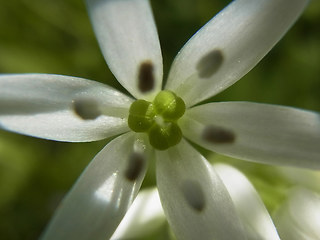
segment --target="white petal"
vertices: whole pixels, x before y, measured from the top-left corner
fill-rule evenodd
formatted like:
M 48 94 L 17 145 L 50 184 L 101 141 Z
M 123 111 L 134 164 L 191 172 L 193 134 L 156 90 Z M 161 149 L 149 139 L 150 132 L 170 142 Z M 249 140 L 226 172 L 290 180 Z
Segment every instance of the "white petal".
M 163 71 L 161 51 L 156 28 L 149 2 L 148 0 L 86 0 L 94 29 L 104 56 L 109 67 L 117 79 L 131 94 L 137 98 L 144 98 L 148 100 L 153 100 L 153 96 L 161 89 L 162 77 Z M 139 76 L 140 68 L 142 63 L 151 63 L 153 69 L 149 68 L 147 75 L 151 74 L 152 76 L 147 77 L 147 89 L 143 89 L 139 88 Z
M 116 231 L 112 236 L 111 240 L 128 239 L 140 239 L 155 231 L 159 228 L 166 222 L 165 217 L 160 201 L 157 189 L 156 188 L 152 188 L 140 192 L 118 227 Z
M 111 142 L 100 152 L 96 156 L 85 170 L 59 207 L 42 238 L 46 240 L 52 239 L 53 240 L 69 240 L 73 239 L 82 240 L 92 240 L 90 239 L 100 240 L 109 239 L 115 230 L 131 204 L 138 192 L 145 174 L 146 168 L 146 164 L 140 169 L 141 171 L 135 180 L 130 180 L 126 177 L 126 173 L 132 153 L 134 154 L 134 146 L 136 142 L 135 134 L 131 133 L 127 133 L 117 138 Z
M 275 217 L 275 222 L 281 238 L 283 240 L 300 240 L 305 239 L 312 240 L 316 240 L 320 239 L 320 195 L 314 192 L 312 192 L 306 189 L 302 189 L 297 188 L 292 191 L 289 195 L 289 199 L 279 208 Z
M 183 240 L 205 239 L 229 240 L 246 239 L 243 233 L 243 227 L 240 222 L 231 199 L 225 187 L 217 174 L 215 174 L 212 168 L 203 157 L 183 139 L 177 146 L 171 148 L 166 151 L 157 151 L 157 183 L 161 202 L 170 225 L 177 238 Z
M 189 109 L 180 123 L 183 134 L 189 139 L 206 148 L 229 156 L 241 159 L 271 164 L 295 166 L 320 169 L 320 114 L 314 112 L 288 107 L 264 104 L 244 102 L 222 102 L 220 103 L 210 103 Z M 205 134 L 210 133 L 210 128 L 220 130 L 228 138 L 206 140 Z
M 302 12 L 308 0 L 236 0 L 231 3 L 193 36 L 182 49 L 176 58 L 170 72 L 166 89 L 172 90 L 186 101 L 187 106 L 191 106 L 220 92 L 237 81 L 255 66 L 270 50 L 281 38 Z
M 271 240 L 279 240 L 278 234 L 268 212 L 258 194 L 251 183 L 249 181 L 241 172 L 234 168 L 225 164 L 215 164 L 214 168 L 223 182 L 227 189 L 234 203 L 236 209 L 246 229 L 247 233 L 248 239 Z
M 32 136 L 54 140 L 63 141 L 72 141 L 77 142 L 98 140 L 124 132 L 129 130 L 125 119 L 132 100 L 125 95 L 103 84 L 96 82 L 80 78 L 59 75 L 39 74 L 21 74 L 19 75 L 0 75 L 0 128 Z M 95 119 L 89 120 L 85 120 L 75 113 L 74 104 L 76 101 L 93 101 L 93 103 L 102 114 Z

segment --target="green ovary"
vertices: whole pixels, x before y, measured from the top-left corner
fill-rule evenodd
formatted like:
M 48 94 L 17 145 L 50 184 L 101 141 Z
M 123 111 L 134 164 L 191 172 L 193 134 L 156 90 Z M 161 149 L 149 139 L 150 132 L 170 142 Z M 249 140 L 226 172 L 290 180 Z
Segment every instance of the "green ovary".
M 155 148 L 159 150 L 164 150 L 177 144 L 181 141 L 182 133 L 177 123 L 177 120 L 182 117 L 185 111 L 185 104 L 183 100 L 172 92 L 167 90 L 159 92 L 152 103 L 144 100 L 139 99 L 132 103 L 129 110 L 128 125 L 133 131 L 138 132 L 144 132 L 148 134 L 150 144 Z

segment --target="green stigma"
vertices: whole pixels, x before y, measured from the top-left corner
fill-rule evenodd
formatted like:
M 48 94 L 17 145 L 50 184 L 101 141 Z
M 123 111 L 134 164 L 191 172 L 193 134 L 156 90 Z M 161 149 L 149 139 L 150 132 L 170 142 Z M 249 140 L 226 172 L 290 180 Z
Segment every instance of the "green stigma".
M 182 138 L 182 133 L 176 121 L 183 116 L 186 108 L 183 100 L 171 91 L 165 90 L 160 92 L 159 92 L 152 103 L 144 100 L 139 99 L 132 103 L 129 110 L 128 125 L 134 132 L 144 132 L 148 134 L 150 144 L 155 148 L 159 150 L 165 150 L 179 143 Z

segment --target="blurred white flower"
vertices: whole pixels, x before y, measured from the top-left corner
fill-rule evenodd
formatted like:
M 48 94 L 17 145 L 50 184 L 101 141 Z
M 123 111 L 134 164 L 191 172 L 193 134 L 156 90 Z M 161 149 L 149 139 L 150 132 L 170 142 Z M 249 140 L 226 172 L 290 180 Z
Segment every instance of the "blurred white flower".
M 266 163 L 313 168 L 319 168 L 320 114 L 288 107 L 245 102 L 231 102 L 211 103 L 195 106 L 199 102 L 219 93 L 237 81 L 258 63 L 285 33 L 302 12 L 308 0 L 236 0 L 214 17 L 190 39 L 178 54 L 170 70 L 167 82 L 162 92 L 162 57 L 156 28 L 148 0 L 86 0 L 90 15 L 103 54 L 111 70 L 118 80 L 132 95 L 134 99 L 100 83 L 73 77 L 45 74 L 0 75 L 0 126 L 4 129 L 37 137 L 60 141 L 81 142 L 92 141 L 118 135 L 94 158 L 61 204 L 43 236 L 43 239 L 108 239 L 113 234 L 138 192 L 146 172 L 147 161 L 156 158 L 157 184 L 162 206 L 169 223 L 178 239 L 247 239 L 247 229 L 243 227 L 241 214 L 234 205 L 227 188 L 203 156 L 192 147 L 185 139 L 192 141 L 207 149 L 241 159 Z M 261 239 L 273 239 L 277 232 L 272 228 L 272 232 Z
M 316 171 L 308 169 L 299 168 L 293 167 L 288 167 L 280 166 L 282 167 L 277 167 L 277 169 L 281 175 L 282 176 L 286 178 L 287 180 L 293 184 L 302 186 L 317 192 L 320 193 L 320 184 L 319 186 L 320 178 L 320 171 Z
M 320 239 L 320 195 L 317 193 L 309 190 L 305 188 L 299 187 L 292 189 L 288 196 L 288 198 L 280 207 L 275 214 L 274 219 L 276 225 L 280 236 L 282 240 L 316 240 Z
M 261 199 L 259 195 L 256 191 L 254 187 L 246 177 L 245 175 L 235 168 L 228 165 L 219 163 L 213 165 L 214 168 L 226 187 L 230 195 L 235 206 L 237 212 L 244 226 L 247 237 L 247 239 L 254 240 L 261 239 L 269 239 L 278 240 L 280 239 L 270 216 Z
M 114 234 L 112 235 L 111 240 L 128 239 L 141 239 L 155 232 L 160 228 L 166 224 L 165 216 L 161 205 L 159 196 L 156 188 L 153 188 L 140 191 L 130 208 L 122 220 Z

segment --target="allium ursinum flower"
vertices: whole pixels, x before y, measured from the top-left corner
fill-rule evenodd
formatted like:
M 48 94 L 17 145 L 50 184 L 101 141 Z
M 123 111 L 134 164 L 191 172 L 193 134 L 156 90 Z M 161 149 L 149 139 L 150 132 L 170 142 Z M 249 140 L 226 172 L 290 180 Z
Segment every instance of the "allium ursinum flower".
M 320 239 L 320 195 L 316 192 L 311 191 L 305 188 L 297 187 L 292 189 L 288 195 L 288 199 L 280 206 L 275 215 L 275 223 L 279 232 L 279 234 L 282 240 L 316 240 Z
M 100 83 L 73 77 L 43 74 L 2 75 L 0 79 L 0 126 L 5 129 L 28 135 L 60 141 L 80 142 L 93 141 L 117 135 L 91 162 L 61 204 L 44 234 L 42 239 L 108 239 L 113 233 L 137 194 L 145 175 L 148 160 L 156 158 L 157 185 L 162 205 L 169 223 L 178 239 L 247 239 L 245 231 L 226 187 L 202 155 L 189 145 L 186 138 L 207 149 L 242 159 L 266 163 L 313 168 L 320 168 L 320 115 L 316 113 L 287 107 L 245 102 L 232 102 L 212 103 L 195 106 L 199 102 L 222 91 L 237 81 L 258 63 L 261 58 L 271 49 L 300 15 L 308 1 L 304 0 L 235 0 L 192 37 L 177 56 L 170 70 L 167 82 L 162 92 L 162 58 L 156 29 L 148 0 L 86 0 L 90 15 L 103 54 L 111 70 L 120 83 L 131 93 L 134 99 Z

